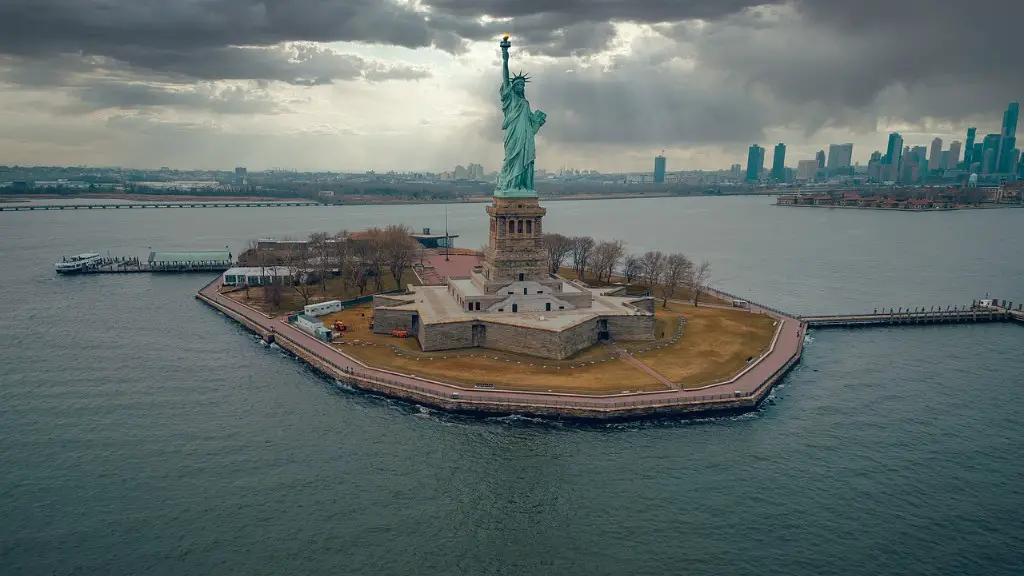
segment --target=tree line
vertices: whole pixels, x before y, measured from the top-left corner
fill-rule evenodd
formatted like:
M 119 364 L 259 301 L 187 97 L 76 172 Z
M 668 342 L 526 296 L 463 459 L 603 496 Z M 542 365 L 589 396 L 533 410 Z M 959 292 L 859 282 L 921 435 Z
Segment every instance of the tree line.
M 613 276 L 619 274 L 628 286 L 638 280 L 650 289 L 660 286 L 663 307 L 684 288 L 690 290 L 693 304 L 697 306 L 702 295 L 706 293 L 711 274 L 711 263 L 705 260 L 698 264 L 682 253 L 665 253 L 655 250 L 640 254 L 628 254 L 625 249 L 625 243 L 620 240 L 597 241 L 589 236 L 576 236 L 570 237 L 555 233 L 544 234 L 544 241 L 551 273 L 557 274 L 563 266 L 570 266 L 578 278 L 583 279 L 588 273 L 599 282 L 611 283 Z
M 281 266 L 288 271 L 287 281 L 277 278 L 264 285 L 264 300 L 276 307 L 281 306 L 282 290 L 293 290 L 307 305 L 316 294 L 328 294 L 330 279 L 339 278 L 341 285 L 335 292 L 348 293 L 357 289 L 360 296 L 364 295 L 372 282 L 374 293 L 383 291 L 383 281 L 387 273 L 392 277 L 396 286 L 401 287 L 403 274 L 423 255 L 422 247 L 412 238 L 410 229 L 403 225 L 390 225 L 385 228 L 373 227 L 355 234 L 344 230 L 331 234 L 316 231 L 303 240 L 285 238 L 274 242 L 272 246 L 264 246 L 257 240 L 251 240 L 239 260 L 242 265 L 260 268 L 260 277 L 267 278 L 274 275 L 268 273 L 269 268 Z

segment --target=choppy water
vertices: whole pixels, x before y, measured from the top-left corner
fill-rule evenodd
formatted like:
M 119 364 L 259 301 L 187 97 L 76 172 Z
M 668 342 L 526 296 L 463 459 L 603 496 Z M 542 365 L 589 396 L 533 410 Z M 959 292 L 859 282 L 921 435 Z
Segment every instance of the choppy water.
M 1021 574 L 1024 570 L 1022 326 L 994 325 L 812 332 L 804 361 L 761 411 L 736 418 L 582 427 L 511 418 L 476 420 L 453 417 L 346 390 L 260 342 L 192 298 L 204 277 L 150 276 L 54 278 L 52 261 L 85 249 L 143 256 L 149 246 L 164 249 L 240 249 L 248 238 L 391 223 L 443 227 L 443 207 L 356 207 L 0 214 L 0 334 L 0 573 L 7 574 L 867 574 Z M 990 293 L 1024 302 L 1024 211 L 905 214 L 772 208 L 756 197 L 549 203 L 548 229 L 623 238 L 637 249 L 681 250 L 714 261 L 719 286 L 797 312 L 861 311 L 877 306 L 960 304 Z M 482 244 L 486 230 L 481 205 L 449 206 L 450 226 L 465 247 Z

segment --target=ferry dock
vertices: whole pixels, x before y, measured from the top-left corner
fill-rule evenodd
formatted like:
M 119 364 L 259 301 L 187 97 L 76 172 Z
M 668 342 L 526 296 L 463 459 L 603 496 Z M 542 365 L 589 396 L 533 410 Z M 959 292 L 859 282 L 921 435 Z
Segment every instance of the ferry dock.
M 146 261 L 136 257 L 120 257 L 102 256 L 96 253 L 87 253 L 63 258 L 61 262 L 55 263 L 55 270 L 60 274 L 122 274 L 145 273 L 198 273 L 223 272 L 235 266 L 231 252 L 227 250 L 215 250 L 213 251 L 167 252 L 150 252 Z
M 159 203 L 121 203 L 99 204 L 26 204 L 17 203 L 7 204 L 0 204 L 0 211 L 36 211 L 59 210 L 109 210 L 124 209 L 128 210 L 139 209 L 190 208 L 257 208 L 302 207 L 325 206 L 325 204 L 307 201 L 295 202 L 181 202 Z

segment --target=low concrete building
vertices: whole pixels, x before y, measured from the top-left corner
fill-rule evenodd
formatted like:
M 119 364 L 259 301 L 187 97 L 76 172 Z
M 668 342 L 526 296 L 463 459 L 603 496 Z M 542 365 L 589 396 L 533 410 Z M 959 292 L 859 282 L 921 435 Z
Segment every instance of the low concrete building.
M 604 340 L 652 340 L 655 322 L 652 298 L 624 296 L 620 287 L 594 288 L 548 273 L 547 257 L 543 244 L 541 221 L 546 212 L 535 198 L 496 198 L 487 210 L 491 218 L 489 242 L 483 265 L 476 267 L 466 277 L 449 277 L 444 285 L 410 287 L 410 295 L 375 297 L 374 333 L 387 334 L 394 329 L 404 329 L 417 338 L 422 350 L 431 351 L 478 347 L 562 360 Z

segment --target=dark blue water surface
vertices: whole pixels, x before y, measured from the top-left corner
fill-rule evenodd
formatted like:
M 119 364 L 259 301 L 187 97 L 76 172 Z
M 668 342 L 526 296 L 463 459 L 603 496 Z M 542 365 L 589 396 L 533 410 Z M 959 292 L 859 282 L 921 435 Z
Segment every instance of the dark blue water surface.
M 5 574 L 937 574 L 1021 574 L 1024 570 L 1024 415 L 1024 327 L 1006 324 L 811 332 L 803 361 L 761 410 L 741 417 L 580 427 L 511 418 L 467 420 L 355 392 L 318 376 L 194 300 L 193 294 L 210 279 L 199 276 L 54 277 L 51 264 L 62 255 L 89 250 L 141 256 L 153 249 L 240 249 L 247 239 L 400 222 L 443 228 L 444 208 L 432 206 L 15 213 L 0 213 L 0 334 L 0 573 Z M 963 304 L 986 293 L 1024 302 L 1024 210 L 922 214 L 773 208 L 757 197 L 548 203 L 547 229 L 625 239 L 635 251 L 655 247 L 713 260 L 717 285 L 802 314 L 869 310 L 874 307 Z M 450 225 L 464 247 L 482 244 L 487 229 L 481 204 L 449 206 Z

